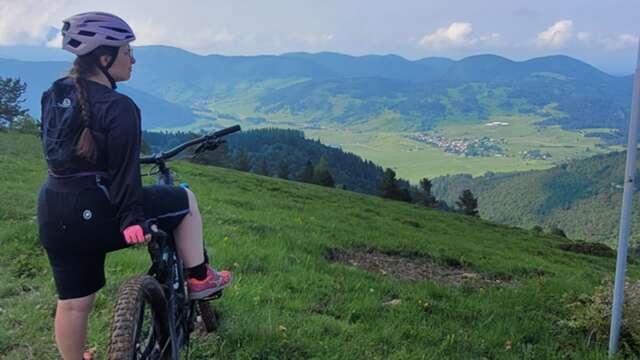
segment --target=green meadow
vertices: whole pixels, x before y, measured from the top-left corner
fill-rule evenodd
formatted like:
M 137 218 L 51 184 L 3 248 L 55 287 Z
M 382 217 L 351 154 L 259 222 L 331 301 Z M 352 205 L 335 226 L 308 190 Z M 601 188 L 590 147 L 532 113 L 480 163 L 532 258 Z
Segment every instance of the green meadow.
M 354 193 L 178 161 L 171 164 L 179 182 L 187 181 L 197 195 L 205 225 L 204 234 L 215 266 L 235 271 L 235 282 L 214 305 L 222 316 L 218 333 L 194 337 L 190 353 L 192 359 L 607 359 L 606 344 L 589 342 L 586 334 L 565 325 L 569 315 L 568 304 L 592 292 L 602 279 L 614 275 L 614 259 L 590 256 L 559 250 L 559 245 L 569 240 L 495 224 L 479 219 Z M 37 136 L 0 132 L 0 359 L 57 359 L 53 336 L 53 320 L 56 296 L 47 259 L 38 242 L 35 220 L 36 194 L 46 172 Z M 104 356 L 114 297 L 123 280 L 147 270 L 149 260 L 144 246 L 109 254 L 107 261 L 107 285 L 100 291 L 90 322 L 89 347 L 97 347 L 99 356 Z M 355 263 L 335 261 L 335 253 L 368 256 L 375 253 L 402 260 L 398 266 L 428 262 L 436 272 L 410 281 L 394 276 L 399 269 L 391 266 L 383 271 L 370 271 Z M 458 283 L 437 280 L 440 274 L 455 269 L 467 275 Z M 628 275 L 638 278 L 638 265 L 630 266 Z
M 317 139 L 326 144 L 339 145 L 346 151 L 355 153 L 384 167 L 393 168 L 399 176 L 417 184 L 422 177 L 431 178 L 449 174 L 468 173 L 475 176 L 484 175 L 487 171 L 498 172 L 506 172 L 549 168 L 559 163 L 572 159 L 613 151 L 615 147 L 602 148 L 597 145 L 603 143 L 598 138 L 584 136 L 588 132 L 581 133 L 564 130 L 558 126 L 540 127 L 535 124 L 541 120 L 537 117 L 517 116 L 494 116 L 484 123 L 463 123 L 439 126 L 427 134 L 443 136 L 450 139 L 477 139 L 485 137 L 504 140 L 505 157 L 467 157 L 453 154 L 424 143 L 408 138 L 413 132 L 363 132 L 328 128 L 319 130 L 304 130 L 308 137 Z M 523 152 L 537 150 L 551 154 L 551 159 L 543 160 L 522 159 Z M 510 124 L 502 126 L 486 126 L 492 122 L 501 122 Z
M 316 128 L 299 122 L 293 117 L 279 113 L 277 119 L 265 115 L 266 123 L 256 124 L 246 119 L 265 116 L 250 110 L 249 99 L 234 99 L 221 102 L 216 108 L 223 116 L 202 113 L 200 120 L 187 126 L 173 129 L 155 129 L 162 130 L 199 131 L 229 126 L 242 123 L 243 129 L 270 127 L 295 128 L 303 130 L 308 138 L 317 139 L 326 144 L 340 146 L 344 151 L 351 152 L 386 168 L 392 168 L 399 176 L 416 184 L 424 177 L 432 178 L 440 176 L 463 173 L 479 176 L 488 172 L 506 172 L 545 169 L 569 160 L 623 149 L 617 146 L 605 146 L 599 138 L 586 136 L 591 132 L 607 133 L 612 129 L 587 129 L 580 132 L 565 130 L 558 126 L 539 126 L 540 117 L 523 115 L 513 116 L 493 116 L 482 123 L 466 121 L 453 121 L 441 124 L 426 134 L 437 135 L 452 139 L 478 139 L 485 137 L 505 140 L 502 146 L 506 156 L 470 157 L 447 153 L 442 149 L 408 138 L 416 132 L 394 131 L 394 124 L 401 121 L 388 114 L 372 119 L 361 126 L 338 127 L 332 124 Z M 549 153 L 552 158 L 544 160 L 524 159 L 523 152 L 537 150 L 543 153 Z M 493 122 L 508 123 L 501 126 L 486 126 Z M 233 114 L 233 118 L 225 118 L 226 110 Z M 385 127 L 389 130 L 379 130 Z

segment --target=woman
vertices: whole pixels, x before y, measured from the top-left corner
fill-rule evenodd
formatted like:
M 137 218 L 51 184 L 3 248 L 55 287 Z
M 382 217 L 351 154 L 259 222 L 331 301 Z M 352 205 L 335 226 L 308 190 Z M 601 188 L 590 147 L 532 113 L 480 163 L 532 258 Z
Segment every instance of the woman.
M 52 269 L 58 295 L 55 323 L 56 344 L 64 359 L 81 359 L 85 345 L 88 317 L 97 291 L 105 285 L 104 262 L 106 253 L 149 240 L 151 235 L 143 233 L 142 225 L 146 219 L 154 218 L 165 231 L 173 231 L 178 253 L 188 270 L 188 288 L 193 299 L 203 299 L 229 286 L 232 274 L 226 271 L 216 272 L 205 262 L 202 235 L 202 223 L 195 196 L 186 188 L 170 186 L 142 186 L 139 159 L 141 138 L 140 111 L 130 98 L 115 91 L 117 82 L 129 80 L 135 59 L 128 44 L 136 38 L 128 24 L 118 17 L 107 13 L 93 12 L 75 15 L 63 21 L 63 48 L 77 55 L 68 76 L 58 80 L 43 94 L 41 127 L 44 152 L 50 175 L 38 194 L 38 217 L 40 241 L 46 250 Z

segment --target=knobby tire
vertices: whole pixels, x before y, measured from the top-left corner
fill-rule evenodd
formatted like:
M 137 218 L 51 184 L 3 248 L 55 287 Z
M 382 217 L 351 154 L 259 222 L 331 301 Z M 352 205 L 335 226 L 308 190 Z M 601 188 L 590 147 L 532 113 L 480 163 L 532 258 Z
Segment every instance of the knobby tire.
M 162 348 L 166 347 L 165 353 L 170 353 L 169 334 L 167 319 L 167 307 L 165 297 L 161 285 L 151 276 L 145 275 L 133 278 L 125 282 L 119 289 L 111 324 L 110 337 L 107 354 L 107 360 L 117 360 L 146 358 L 148 359 L 161 358 Z M 153 343 L 150 353 L 144 356 L 140 356 L 137 344 L 143 341 L 141 327 L 146 306 L 150 308 L 152 317 L 151 321 L 152 331 L 150 337 Z

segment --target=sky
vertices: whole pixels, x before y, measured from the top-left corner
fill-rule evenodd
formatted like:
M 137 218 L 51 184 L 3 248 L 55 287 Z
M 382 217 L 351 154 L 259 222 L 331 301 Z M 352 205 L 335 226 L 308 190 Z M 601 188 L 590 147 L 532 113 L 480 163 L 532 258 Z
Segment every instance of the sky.
M 84 11 L 106 11 L 120 16 L 132 26 L 137 38 L 135 45 L 170 45 L 200 54 L 243 55 L 276 54 L 299 51 L 312 52 L 330 51 L 354 55 L 381 54 L 396 54 L 411 60 L 434 56 L 458 59 L 472 55 L 492 53 L 516 60 L 555 54 L 563 54 L 578 58 L 612 74 L 621 75 L 632 73 L 635 69 L 640 27 L 640 0 L 539 0 L 535 1 L 505 0 L 385 0 L 225 0 L 185 0 L 177 1 L 155 0 L 0 0 L 0 45 L 26 45 L 59 47 L 61 40 L 53 28 L 59 29 L 64 18 Z

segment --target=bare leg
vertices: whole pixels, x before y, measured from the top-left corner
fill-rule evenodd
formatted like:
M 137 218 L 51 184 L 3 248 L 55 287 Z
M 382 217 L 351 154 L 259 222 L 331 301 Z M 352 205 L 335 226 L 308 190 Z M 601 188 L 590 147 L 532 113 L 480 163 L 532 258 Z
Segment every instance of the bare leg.
M 196 266 L 204 262 L 204 247 L 203 240 L 202 219 L 198 207 L 197 201 L 194 194 L 188 189 L 186 189 L 189 200 L 189 208 L 190 212 L 185 216 L 174 232 L 178 254 L 187 268 Z
M 64 300 L 58 300 L 55 321 L 55 332 L 56 342 L 63 359 L 68 360 L 77 360 L 82 359 L 86 340 L 87 327 L 89 315 L 95 298 L 95 293 L 86 297 Z

